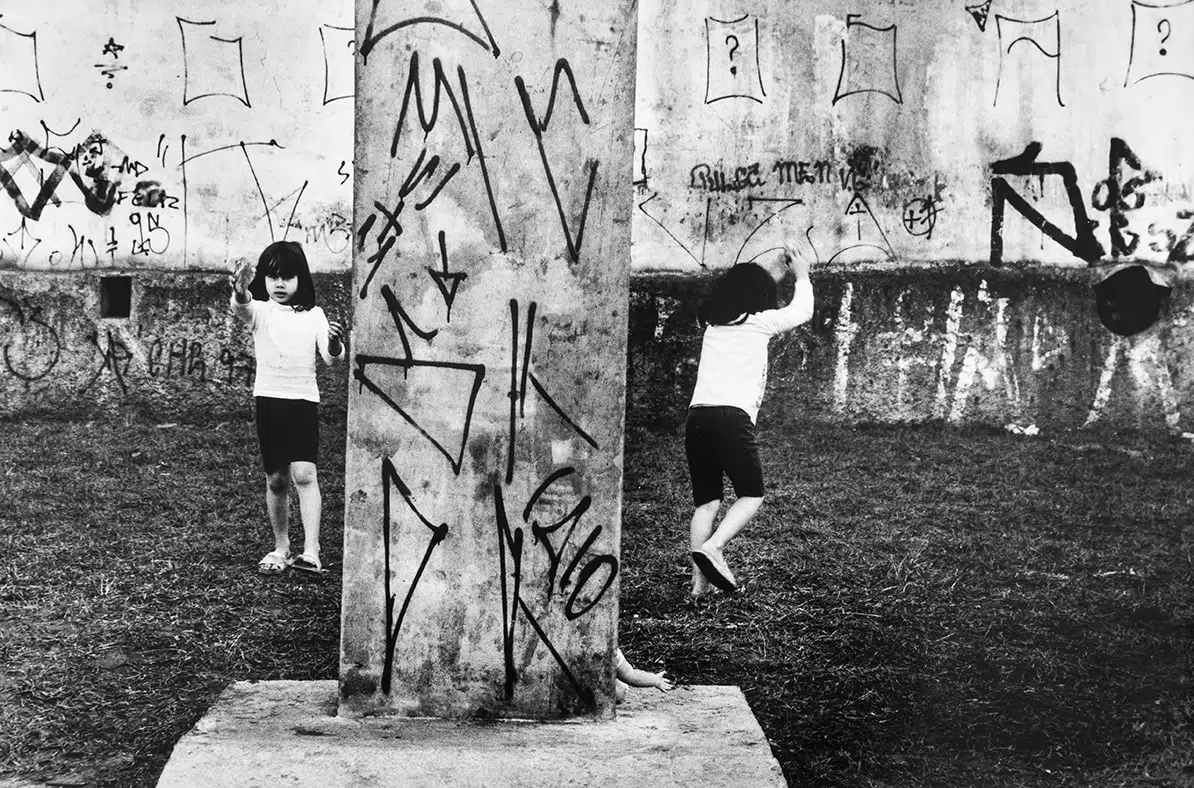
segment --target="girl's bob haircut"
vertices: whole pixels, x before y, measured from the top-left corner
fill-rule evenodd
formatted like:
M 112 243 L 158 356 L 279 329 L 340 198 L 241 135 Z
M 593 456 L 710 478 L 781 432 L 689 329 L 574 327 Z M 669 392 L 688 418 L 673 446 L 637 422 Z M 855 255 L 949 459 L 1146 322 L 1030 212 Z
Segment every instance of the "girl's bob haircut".
M 286 279 L 294 277 L 298 279 L 296 294 L 287 305 L 291 306 L 297 311 L 302 311 L 312 308 L 316 303 L 314 284 L 306 257 L 300 244 L 292 241 L 277 241 L 267 246 L 260 255 L 249 291 L 254 299 L 264 301 L 269 300 L 264 279 L 268 276 Z
M 749 262 L 736 264 L 724 272 L 714 285 L 710 294 L 700 306 L 699 315 L 704 322 L 714 325 L 726 325 L 743 323 L 750 314 L 778 308 L 777 285 L 771 274 L 759 264 Z

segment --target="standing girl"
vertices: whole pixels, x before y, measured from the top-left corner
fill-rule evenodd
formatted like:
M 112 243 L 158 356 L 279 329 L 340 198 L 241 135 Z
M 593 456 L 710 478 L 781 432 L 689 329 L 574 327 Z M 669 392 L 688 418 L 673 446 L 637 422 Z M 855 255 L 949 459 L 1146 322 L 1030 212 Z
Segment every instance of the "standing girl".
M 709 583 L 724 590 L 735 590 L 738 585 L 722 554 L 728 542 L 755 516 L 763 501 L 764 487 L 755 431 L 755 422 L 767 381 L 769 340 L 812 319 L 814 298 L 806 261 L 789 248 L 773 250 L 762 261 L 737 264 L 724 273 L 700 308 L 700 316 L 708 325 L 704 333 L 696 383 L 687 419 L 685 445 L 693 490 L 694 510 L 689 531 L 692 562 L 692 598 L 700 599 L 709 593 Z M 723 496 L 723 474 L 729 477 L 737 498 L 714 531 Z M 796 276 L 792 300 L 786 307 L 778 308 L 777 285 L 791 274 Z
M 266 479 L 266 506 L 274 537 L 274 549 L 263 557 L 257 566 L 261 574 L 278 574 L 288 566 L 311 573 L 321 573 L 319 536 L 322 502 L 317 479 L 319 394 L 315 373 L 316 354 L 329 364 L 344 354 L 346 335 L 340 323 L 329 322 L 321 308 L 316 306 L 313 280 L 301 245 L 295 242 L 281 241 L 270 244 L 261 254 L 256 269 L 246 260 L 239 260 L 230 279 L 232 312 L 251 326 L 257 366 L 254 387 L 257 431 Z M 289 531 L 289 491 L 292 483 L 297 490 L 304 533 L 304 547 L 298 558 L 291 558 Z

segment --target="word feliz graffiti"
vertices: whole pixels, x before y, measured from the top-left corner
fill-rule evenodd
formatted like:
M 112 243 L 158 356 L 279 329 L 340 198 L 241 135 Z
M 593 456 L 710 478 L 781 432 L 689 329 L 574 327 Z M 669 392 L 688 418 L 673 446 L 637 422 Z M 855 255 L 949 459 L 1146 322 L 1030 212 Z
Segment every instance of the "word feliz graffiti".
M 827 159 L 807 160 L 777 159 L 766 169 L 758 162 L 736 165 L 699 163 L 690 169 L 688 189 L 712 193 L 739 192 L 762 187 L 773 181 L 780 186 L 826 186 L 847 191 L 860 191 L 872 188 L 896 189 L 923 185 L 929 178 L 885 167 L 881 160 L 852 156 L 850 162 L 842 163 Z M 939 192 L 942 187 L 939 174 L 936 179 Z

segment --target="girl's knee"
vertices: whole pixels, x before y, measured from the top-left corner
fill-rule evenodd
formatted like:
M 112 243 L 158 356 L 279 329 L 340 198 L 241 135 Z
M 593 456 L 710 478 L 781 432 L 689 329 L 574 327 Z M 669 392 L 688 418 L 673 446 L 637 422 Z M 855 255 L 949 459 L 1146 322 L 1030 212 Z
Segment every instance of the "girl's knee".
M 313 485 L 317 485 L 317 470 L 314 463 L 292 463 L 290 471 L 290 475 L 295 485 L 299 487 L 307 487 Z
M 288 490 L 290 478 L 287 470 L 281 470 L 268 473 L 266 480 L 268 489 L 272 492 L 277 493 L 283 493 Z
M 719 499 L 716 499 L 694 506 L 697 513 L 708 515 L 716 515 L 716 514 L 720 508 L 722 501 Z

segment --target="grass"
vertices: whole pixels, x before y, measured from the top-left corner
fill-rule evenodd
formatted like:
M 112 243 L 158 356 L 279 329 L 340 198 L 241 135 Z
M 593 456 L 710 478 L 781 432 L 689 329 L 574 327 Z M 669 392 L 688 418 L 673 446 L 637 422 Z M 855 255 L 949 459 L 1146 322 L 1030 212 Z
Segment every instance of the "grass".
M 809 786 L 1194 786 L 1194 493 L 1188 444 L 1105 444 L 1075 435 L 1054 440 L 931 426 L 851 428 L 808 424 L 782 434 L 764 425 L 768 503 L 727 554 L 746 589 L 696 609 L 686 602 L 688 487 L 679 437 L 633 428 L 627 439 L 620 643 L 642 668 L 660 664 L 683 683 L 742 686 L 791 785 Z M 152 786 L 175 742 L 233 679 L 335 679 L 339 636 L 339 572 L 328 582 L 258 578 L 253 564 L 269 548 L 252 427 L 246 417 L 219 424 L 153 425 L 128 420 L 0 422 L 0 779 L 112 786 Z M 338 565 L 343 505 L 343 414 L 325 421 L 322 472 L 325 562 Z

